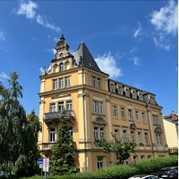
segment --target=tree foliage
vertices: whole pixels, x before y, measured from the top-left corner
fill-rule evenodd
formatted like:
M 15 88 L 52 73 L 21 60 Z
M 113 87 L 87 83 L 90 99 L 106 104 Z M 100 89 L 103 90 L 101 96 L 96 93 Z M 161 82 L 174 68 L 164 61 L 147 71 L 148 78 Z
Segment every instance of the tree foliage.
M 52 155 L 50 161 L 50 174 L 53 175 L 62 175 L 66 174 L 75 173 L 77 170 L 75 166 L 75 159 L 76 151 L 74 143 L 72 139 L 72 136 L 70 132 L 71 128 L 70 120 L 66 118 L 62 117 L 60 120 L 60 124 L 58 130 L 57 137 L 57 141 L 54 145 L 52 149 Z
M 115 140 L 111 142 L 107 142 L 107 141 L 103 139 L 103 140 L 96 141 L 97 146 L 101 147 L 103 148 L 105 152 L 114 152 L 116 154 L 117 164 L 121 164 L 130 157 L 130 154 L 135 152 L 135 150 L 136 144 L 133 142 L 129 142 L 131 141 L 125 140 L 124 142 L 121 140 L 117 140 L 115 137 Z
M 36 160 L 39 155 L 37 145 L 37 134 L 40 129 L 40 125 L 37 117 L 34 112 L 27 116 L 24 108 L 20 103 L 22 96 L 22 87 L 18 81 L 18 76 L 15 72 L 10 75 L 9 81 L 9 85 L 10 86 L 6 87 L 0 84 L 0 167 L 8 169 L 15 174 L 19 176 L 25 175 L 29 175 L 33 174 L 36 170 L 37 166 L 36 164 Z M 32 120 L 28 120 L 30 115 Z

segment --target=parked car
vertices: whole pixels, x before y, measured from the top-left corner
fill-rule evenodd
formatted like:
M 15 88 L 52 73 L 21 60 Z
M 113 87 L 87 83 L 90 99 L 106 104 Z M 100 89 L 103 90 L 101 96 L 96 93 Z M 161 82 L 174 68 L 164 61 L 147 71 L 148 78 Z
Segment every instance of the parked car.
M 167 168 L 163 168 L 159 171 L 158 176 L 160 179 L 167 179 L 165 178 L 170 179 L 178 179 L 178 167 L 165 167 Z
M 158 176 L 152 175 L 138 175 L 134 176 L 129 178 L 130 179 L 159 179 Z

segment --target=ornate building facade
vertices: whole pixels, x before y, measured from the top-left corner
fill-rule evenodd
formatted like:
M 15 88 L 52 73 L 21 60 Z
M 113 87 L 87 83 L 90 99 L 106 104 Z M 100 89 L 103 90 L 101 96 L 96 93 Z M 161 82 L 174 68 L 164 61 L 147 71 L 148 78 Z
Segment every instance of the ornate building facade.
M 136 151 L 126 162 L 130 162 L 135 160 L 167 155 L 168 151 L 163 125 L 161 112 L 161 108 L 156 101 L 155 94 L 115 81 L 110 79 L 108 74 L 104 73 L 97 65 L 93 57 L 84 43 L 80 43 L 78 49 L 72 54 L 69 50 L 69 46 L 62 35 L 56 45 L 56 53 L 50 64 L 49 68 L 41 74 L 40 101 L 39 117 L 42 124 L 42 132 L 39 133 L 39 147 L 43 154 L 50 157 L 52 145 L 56 142 L 57 134 L 57 130 L 59 126 L 59 122 L 62 115 L 71 119 L 72 125 L 71 132 L 78 151 L 78 155 L 76 159 L 76 164 L 80 169 L 80 171 L 91 171 L 103 167 L 109 166 L 115 163 L 116 159 L 114 154 L 105 153 L 101 148 L 96 146 L 95 141 L 103 138 L 108 141 L 114 140 L 114 136 L 119 138 L 121 140 L 132 140 L 137 144 Z

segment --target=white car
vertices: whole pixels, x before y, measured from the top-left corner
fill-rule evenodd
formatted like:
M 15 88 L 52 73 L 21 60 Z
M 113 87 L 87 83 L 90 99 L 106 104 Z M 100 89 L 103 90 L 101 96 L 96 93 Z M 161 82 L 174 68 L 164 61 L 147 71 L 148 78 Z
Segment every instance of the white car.
M 160 179 L 156 176 L 152 175 L 138 175 L 134 176 L 129 178 L 130 179 Z

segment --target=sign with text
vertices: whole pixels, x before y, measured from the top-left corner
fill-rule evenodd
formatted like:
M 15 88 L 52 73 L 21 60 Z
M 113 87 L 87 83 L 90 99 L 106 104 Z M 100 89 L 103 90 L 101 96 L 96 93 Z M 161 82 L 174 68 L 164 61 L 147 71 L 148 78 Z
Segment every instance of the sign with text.
M 41 158 L 37 160 L 37 165 L 38 163 L 39 168 L 43 168 L 43 159 Z
M 43 158 L 43 172 L 49 172 L 49 158 Z

